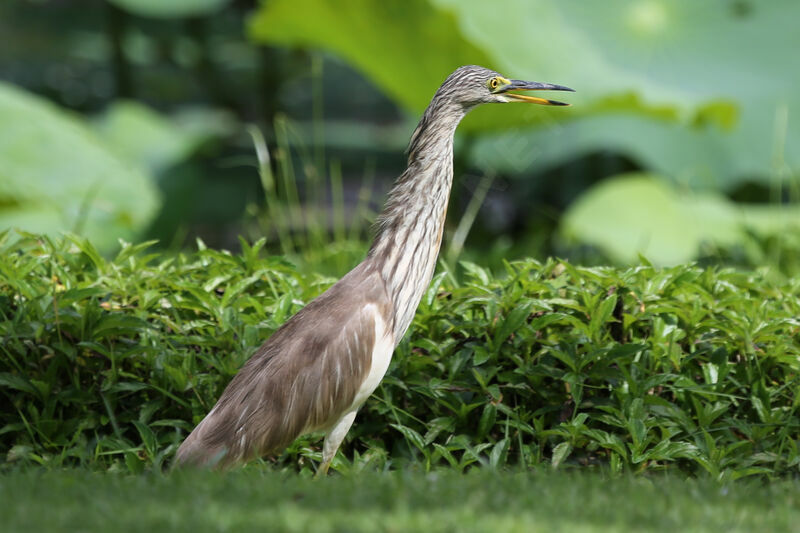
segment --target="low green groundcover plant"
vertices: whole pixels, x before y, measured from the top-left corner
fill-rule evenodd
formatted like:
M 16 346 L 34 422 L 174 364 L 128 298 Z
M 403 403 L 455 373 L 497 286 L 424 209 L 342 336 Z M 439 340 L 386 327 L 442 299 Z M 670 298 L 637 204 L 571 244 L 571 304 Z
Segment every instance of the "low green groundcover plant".
M 390 469 L 407 466 L 424 470 L 517 467 L 593 468 L 613 473 L 667 470 L 727 480 L 755 474 L 767 478 L 797 476 L 799 469 L 800 279 L 778 281 L 767 273 L 687 265 L 659 269 L 646 263 L 630 268 L 585 268 L 557 260 L 509 262 L 499 276 L 467 262 L 458 278 L 446 270 L 434 278 L 380 388 L 364 407 L 333 467 L 341 471 Z M 6 233 L 0 235 L 0 445 L 5 470 L 27 464 L 137 471 L 166 467 L 180 441 L 205 414 L 242 363 L 282 323 L 335 280 L 301 273 L 283 259 L 262 254 L 263 240 L 237 254 L 198 247 L 195 253 L 173 255 L 148 253 L 148 244 L 124 244 L 116 257 L 107 261 L 86 241 L 71 236 L 58 241 L 35 235 Z M 263 460 L 265 469 L 312 471 L 321 454 L 318 437 L 301 438 L 281 455 Z
M 795 532 L 800 521 L 800 481 L 782 480 L 765 484 L 749 478 L 733 483 L 717 483 L 707 479 L 679 479 L 672 475 L 622 476 L 615 479 L 587 473 L 473 469 L 465 474 L 442 470 L 428 473 L 404 470 L 380 473 L 364 472 L 308 480 L 306 476 L 248 468 L 227 473 L 181 471 L 169 476 L 96 473 L 83 469 L 51 470 L 31 469 L 3 474 L 0 486 L 0 511 L 4 533 L 54 532 L 233 532 L 398 533 L 402 532 L 605 533 L 774 533 Z

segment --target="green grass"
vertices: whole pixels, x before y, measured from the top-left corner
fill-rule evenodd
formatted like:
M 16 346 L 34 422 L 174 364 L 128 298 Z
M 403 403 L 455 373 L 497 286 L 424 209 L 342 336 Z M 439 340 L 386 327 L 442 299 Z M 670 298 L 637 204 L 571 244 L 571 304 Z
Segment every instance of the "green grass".
M 681 480 L 668 476 L 608 479 L 601 476 L 474 471 L 464 476 L 451 472 L 414 473 L 406 471 L 313 480 L 293 475 L 270 475 L 253 469 L 221 475 L 186 472 L 174 476 L 92 474 L 85 471 L 31 471 L 0 476 L 0 509 L 5 533 L 28 531 L 187 531 L 264 531 L 365 532 L 386 531 L 467 532 L 471 531 L 534 532 L 768 532 L 795 531 L 800 520 L 800 485 L 795 481 L 762 485 L 749 481 L 723 485 L 704 480 Z
M 453 275 L 447 266 L 434 278 L 378 392 L 366 403 L 332 467 L 342 473 L 400 469 L 541 468 L 600 470 L 612 473 L 676 472 L 727 481 L 755 475 L 765 479 L 796 477 L 800 471 L 800 375 L 800 281 L 758 272 L 688 265 L 660 269 L 644 263 L 630 268 L 583 268 L 566 262 L 525 260 L 507 264 L 500 274 L 463 262 L 463 275 Z M 0 451 L 5 452 L 4 470 L 20 465 L 70 466 L 138 472 L 160 469 L 169 462 L 179 442 L 208 411 L 237 369 L 280 324 L 333 282 L 332 278 L 302 273 L 281 258 L 262 256 L 263 240 L 236 254 L 199 247 L 197 252 L 174 255 L 148 254 L 147 245 L 124 245 L 116 258 L 103 259 L 88 242 L 73 237 L 55 242 L 38 235 L 0 234 L 0 426 Z M 319 438 L 300 438 L 281 455 L 263 461 L 265 470 L 311 472 L 320 456 Z

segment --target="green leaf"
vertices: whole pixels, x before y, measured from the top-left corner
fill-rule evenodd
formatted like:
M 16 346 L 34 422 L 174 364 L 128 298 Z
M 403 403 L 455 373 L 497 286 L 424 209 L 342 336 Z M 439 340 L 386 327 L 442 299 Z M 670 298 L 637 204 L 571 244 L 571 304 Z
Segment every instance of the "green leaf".
M 396 429 L 404 436 L 406 440 L 412 444 L 421 451 L 425 451 L 425 445 L 423 437 L 419 433 L 413 429 L 409 427 L 398 424 L 390 424 L 390 426 Z
M 496 418 L 497 409 L 492 403 L 487 403 L 485 406 L 480 418 L 477 430 L 477 435 L 479 439 L 483 439 L 487 435 L 494 425 Z
M 81 238 L 71 234 L 66 234 L 65 237 L 90 260 L 98 272 L 105 272 L 107 263 L 93 243 L 87 238 Z
M 491 352 L 482 346 L 478 345 L 473 348 L 474 355 L 473 356 L 473 365 L 478 366 L 483 364 L 488 361 L 491 357 Z
M 225 112 L 203 109 L 187 109 L 168 118 L 139 102 L 122 100 L 114 102 L 101 116 L 94 120 L 94 126 L 105 143 L 122 158 L 135 164 L 144 170 L 157 174 L 189 157 L 201 144 L 211 138 L 230 133 L 233 129 L 233 119 Z
M 132 421 L 136 428 L 147 451 L 151 458 L 153 457 L 154 453 L 158 448 L 155 434 L 150 427 L 146 424 L 136 420 Z
M 553 453 L 551 460 L 552 468 L 557 469 L 562 462 L 568 457 L 572 450 L 572 446 L 569 442 L 565 441 L 559 444 L 554 448 Z
M 26 378 L 9 373 L 5 372 L 0 373 L 0 385 L 11 389 L 20 391 L 35 395 L 37 392 L 37 388 Z
M 490 275 L 486 269 L 471 262 L 465 261 L 460 261 L 459 263 L 464 270 L 467 276 L 485 286 L 489 284 Z
M 632 450 L 634 458 L 633 461 L 638 462 L 636 459 L 636 455 L 642 452 L 646 443 L 645 440 L 647 432 L 644 422 L 640 418 L 635 418 L 628 421 L 628 430 L 632 440 Z
M 158 192 L 148 177 L 123 163 L 81 122 L 43 99 L 4 83 L 0 83 L 0 161 L 0 228 L 17 227 L 30 231 L 53 234 L 71 229 L 89 238 L 101 251 L 116 247 L 118 238 L 132 239 L 150 223 L 159 206 Z
M 422 110 L 446 76 L 461 65 L 476 63 L 491 67 L 491 58 L 461 35 L 457 21 L 449 10 L 440 9 L 426 0 L 408 0 L 401 2 L 374 2 L 370 0 L 347 0 L 341 1 L 311 0 L 305 2 L 301 10 L 293 0 L 273 0 L 263 3 L 248 24 L 248 35 L 258 42 L 292 47 L 303 46 L 321 47 L 334 52 L 362 70 L 394 100 L 414 110 Z
M 451 468 L 458 468 L 458 461 L 447 448 L 437 443 L 433 443 L 433 446 L 438 453 L 447 461 Z
M 94 339 L 100 340 L 109 337 L 134 336 L 142 333 L 147 329 L 151 327 L 149 323 L 137 317 L 116 313 L 108 313 L 101 317 L 97 322 L 91 333 Z
M 759 418 L 762 423 L 768 424 L 771 422 L 771 418 L 769 410 L 765 406 L 761 399 L 757 395 L 752 395 L 750 399 L 753 407 L 757 413 Z
M 138 457 L 136 453 L 127 451 L 124 455 L 126 465 L 128 468 L 130 473 L 137 475 L 141 474 L 144 470 L 144 462 Z
M 518 330 L 526 321 L 530 314 L 535 302 L 530 300 L 521 304 L 514 308 L 504 317 L 499 325 L 493 338 L 494 349 L 497 354 L 502 344 L 507 338 Z
M 589 430 L 584 430 L 583 433 L 590 438 L 594 440 L 603 447 L 614 451 L 623 459 L 627 459 L 627 451 L 622 440 L 618 435 L 609 433 L 602 430 L 593 429 Z
M 590 326 L 589 326 L 591 334 L 596 338 L 599 338 L 598 333 L 604 325 L 612 319 L 613 312 L 617 303 L 617 293 L 613 293 L 600 303 L 591 315 Z
M 489 456 L 489 465 L 493 468 L 499 468 L 505 464 L 507 454 L 510 444 L 509 438 L 504 438 L 499 441 L 493 446 Z
M 656 264 L 674 264 L 689 261 L 698 255 L 702 243 L 710 242 L 720 246 L 741 242 L 747 228 L 766 231 L 780 227 L 800 226 L 800 206 L 737 206 L 720 196 L 709 193 L 679 193 L 665 180 L 651 174 L 634 173 L 622 175 L 602 182 L 585 193 L 568 209 L 563 218 L 561 232 L 568 238 L 599 247 L 615 259 L 622 262 L 634 262 L 641 252 Z

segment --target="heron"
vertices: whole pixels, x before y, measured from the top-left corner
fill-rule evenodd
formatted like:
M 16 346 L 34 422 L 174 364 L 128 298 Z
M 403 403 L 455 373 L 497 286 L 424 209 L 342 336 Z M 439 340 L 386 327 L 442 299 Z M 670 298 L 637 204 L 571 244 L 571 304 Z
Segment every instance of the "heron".
M 456 127 L 467 113 L 480 104 L 521 102 L 559 106 L 570 105 L 518 92 L 523 91 L 574 91 L 562 85 L 509 79 L 492 70 L 472 65 L 458 68 L 439 87 L 412 134 L 408 148 L 407 167 L 393 185 L 377 221 L 374 238 L 365 259 L 331 287 L 300 310 L 274 332 L 234 376 L 213 408 L 188 436 L 177 451 L 175 464 L 222 469 L 283 450 L 299 436 L 314 432 L 325 432 L 321 461 L 316 476 L 325 476 L 360 407 L 379 385 L 390 364 L 393 352 L 409 327 L 422 296 L 431 282 L 442 240 L 445 218 L 453 177 L 453 144 Z

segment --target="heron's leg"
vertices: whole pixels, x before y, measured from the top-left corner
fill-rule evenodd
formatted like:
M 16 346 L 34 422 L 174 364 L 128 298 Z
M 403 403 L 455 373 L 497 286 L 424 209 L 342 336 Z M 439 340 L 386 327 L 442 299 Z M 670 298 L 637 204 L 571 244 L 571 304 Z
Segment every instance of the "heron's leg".
M 321 477 L 326 475 L 329 467 L 340 445 L 352 424 L 356 415 L 356 409 L 347 413 L 337 422 L 334 425 L 325 437 L 323 448 L 323 458 L 322 462 L 318 468 L 315 477 Z

